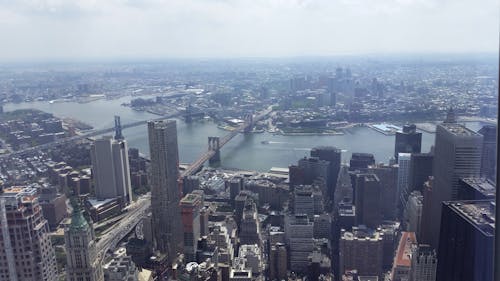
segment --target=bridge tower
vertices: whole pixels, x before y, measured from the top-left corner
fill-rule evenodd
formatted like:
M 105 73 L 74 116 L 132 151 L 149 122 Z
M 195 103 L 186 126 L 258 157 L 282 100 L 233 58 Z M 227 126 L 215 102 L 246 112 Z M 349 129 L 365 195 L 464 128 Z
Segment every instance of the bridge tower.
M 123 140 L 124 138 L 122 134 L 122 130 L 120 116 L 116 116 L 115 114 L 114 118 L 115 126 L 115 134 L 114 139 L 117 140 Z
M 215 164 L 220 163 L 221 159 L 220 158 L 220 141 L 219 137 L 213 136 L 212 137 L 208 137 L 208 149 L 215 152 L 214 156 L 212 156 L 209 160 L 209 164 Z
M 246 126 L 244 130 L 244 133 L 250 133 L 252 131 L 253 125 L 253 114 L 249 113 L 251 114 L 246 114 L 244 117 L 245 124 Z

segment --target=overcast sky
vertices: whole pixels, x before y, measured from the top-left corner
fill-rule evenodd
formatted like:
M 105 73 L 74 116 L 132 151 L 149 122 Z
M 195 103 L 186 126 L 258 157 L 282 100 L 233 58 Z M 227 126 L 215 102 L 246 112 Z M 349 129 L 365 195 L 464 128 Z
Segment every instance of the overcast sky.
M 474 52 L 497 52 L 499 44 L 499 9 L 498 0 L 255 0 L 37 0 L 0 0 L 0 60 L 102 59 L 111 58 L 139 59 L 144 58 L 210 57 L 256 57 L 323 56 L 343 54 L 449 52 L 453 53 Z

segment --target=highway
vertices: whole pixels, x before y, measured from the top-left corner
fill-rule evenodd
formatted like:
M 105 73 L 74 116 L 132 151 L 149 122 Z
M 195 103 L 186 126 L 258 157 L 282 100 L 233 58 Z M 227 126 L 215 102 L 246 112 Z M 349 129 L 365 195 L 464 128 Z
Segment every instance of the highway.
M 106 255 L 106 252 L 111 249 L 114 249 L 123 238 L 131 232 L 134 228 L 145 216 L 149 211 L 150 206 L 151 202 L 151 195 L 152 194 L 148 193 L 142 196 L 135 202 L 131 204 L 128 208 L 127 216 L 126 216 L 120 221 L 116 224 L 111 227 L 109 231 L 99 237 L 100 239 L 97 243 L 96 247 L 98 254 L 98 259 L 103 260 Z

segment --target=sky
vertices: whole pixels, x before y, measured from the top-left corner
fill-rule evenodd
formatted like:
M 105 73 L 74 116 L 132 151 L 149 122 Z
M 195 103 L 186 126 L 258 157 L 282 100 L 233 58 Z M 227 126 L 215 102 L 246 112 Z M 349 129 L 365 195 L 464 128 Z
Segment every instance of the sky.
M 0 61 L 118 59 L 195 58 L 327 56 L 367 54 L 444 53 L 471 53 L 498 52 L 499 42 L 499 5 L 497 0 L 14 0 L 0 0 Z

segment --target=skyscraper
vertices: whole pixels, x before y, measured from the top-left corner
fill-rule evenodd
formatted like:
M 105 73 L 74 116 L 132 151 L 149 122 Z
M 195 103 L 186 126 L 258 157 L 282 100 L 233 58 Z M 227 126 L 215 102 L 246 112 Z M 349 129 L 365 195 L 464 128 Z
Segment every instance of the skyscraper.
M 356 196 L 355 200 L 356 212 L 356 223 L 359 225 L 365 225 L 374 229 L 378 227 L 382 219 L 380 193 L 381 189 L 380 182 L 377 176 L 373 174 L 358 174 L 356 177 Z
M 287 215 L 285 218 L 285 230 L 286 240 L 289 247 L 290 267 L 296 272 L 305 272 L 309 261 L 309 254 L 314 250 L 313 226 L 313 222 L 305 215 Z
M 416 131 L 416 125 L 412 124 L 405 124 L 403 128 L 402 132 L 396 132 L 395 141 L 395 149 L 394 156 L 398 161 L 399 153 L 420 153 L 421 149 L 422 133 Z
M 418 190 L 422 191 L 424 183 L 428 180 L 429 176 L 432 176 L 433 162 L 433 157 L 434 157 L 433 153 L 412 153 L 411 156 L 410 166 L 409 183 L 410 192 L 414 190 Z
M 328 179 L 327 186 L 327 195 L 332 201 L 334 194 L 335 186 L 337 182 L 337 179 L 340 168 L 341 162 L 341 150 L 337 148 L 329 146 L 319 146 L 312 149 L 310 153 L 311 157 L 316 157 L 322 160 L 330 162 Z
M 187 262 L 196 261 L 196 252 L 198 239 L 200 238 L 200 210 L 202 206 L 201 196 L 197 194 L 191 193 L 184 196 L 180 202 L 184 235 L 184 250 L 185 258 Z
M 481 165 L 481 175 L 486 177 L 491 180 L 495 181 L 495 174 L 497 162 L 496 159 L 496 142 L 497 126 L 493 125 L 486 125 L 481 128 L 478 132 L 483 136 L 483 147 Z
M 446 120 L 446 121 L 438 125 L 436 131 L 433 171 L 434 179 L 432 187 L 432 195 L 430 198 L 430 206 L 424 205 L 424 209 L 430 208 L 430 215 L 427 219 L 426 224 L 429 228 L 428 236 L 424 234 L 423 242 L 427 243 L 436 248 L 438 248 L 441 219 L 441 202 L 458 199 L 459 183 L 460 178 L 479 176 L 480 172 L 481 158 L 481 150 L 483 138 L 481 135 L 455 122 L 451 109 Z
M 409 185 L 410 166 L 411 160 L 411 153 L 398 153 L 398 176 L 397 191 L 398 197 L 397 197 L 400 214 L 404 210 L 409 194 L 411 191 Z
M 97 259 L 97 254 L 94 231 L 83 216 L 79 205 L 76 202 L 73 206 L 73 213 L 71 219 L 71 224 L 65 228 L 65 244 L 67 259 L 67 265 L 66 269 L 68 281 L 88 280 L 89 281 L 104 281 L 103 271 L 100 260 Z
M 336 187 L 334 195 L 334 206 L 333 204 L 334 209 L 337 209 L 340 202 L 344 201 L 353 203 L 353 189 L 351 179 L 348 171 L 349 167 L 344 164 L 340 169 L 337 179 Z
M 397 212 L 397 205 L 399 201 L 397 199 L 398 173 L 398 165 L 391 165 L 379 164 L 371 166 L 367 169 L 367 172 L 375 174 L 378 178 L 381 186 L 380 199 L 382 203 L 381 206 L 381 210 L 383 219 L 388 220 L 392 220 L 396 218 Z
M 0 246 L 0 280 L 36 280 L 53 281 L 57 280 L 56 258 L 49 234 L 49 226 L 47 220 L 43 217 L 41 208 L 36 195 L 36 189 L 30 188 L 5 188 L 0 196 L 0 236 L 2 240 Z
M 98 139 L 91 145 L 91 154 L 92 170 L 95 182 L 95 191 L 97 199 L 122 198 L 122 202 L 128 204 L 132 199 L 132 195 L 130 177 L 130 170 L 129 165 L 127 144 L 125 140 L 115 140 L 110 136 L 106 136 Z
M 168 120 L 166 121 L 152 121 L 148 122 L 148 132 L 151 161 L 151 204 L 152 216 L 153 238 L 156 250 L 167 255 L 167 259 L 171 261 L 175 258 L 177 253 L 182 251 L 182 230 L 181 215 L 179 205 L 180 199 L 179 172 L 178 167 L 179 163 L 177 137 L 176 120 Z
M 494 201 L 488 200 L 481 200 L 477 201 L 456 201 L 444 202 L 438 256 L 436 280 L 443 281 L 493 281 L 493 260 L 495 225 L 495 205 Z

